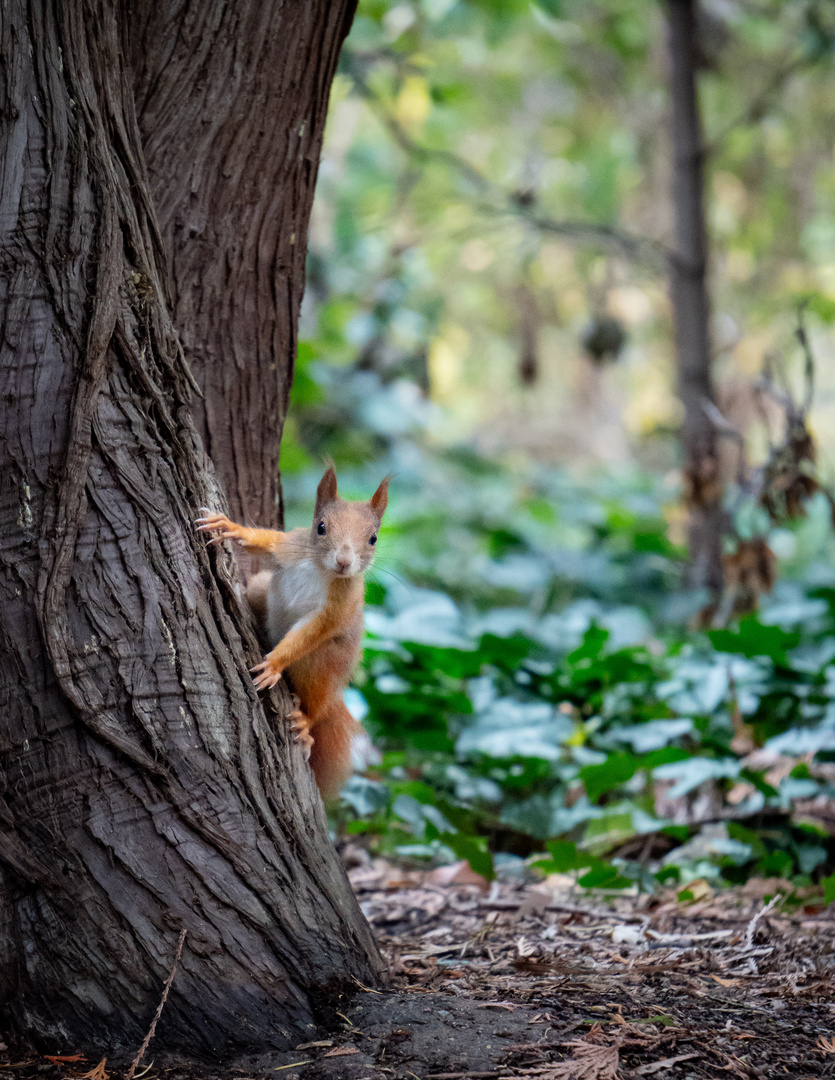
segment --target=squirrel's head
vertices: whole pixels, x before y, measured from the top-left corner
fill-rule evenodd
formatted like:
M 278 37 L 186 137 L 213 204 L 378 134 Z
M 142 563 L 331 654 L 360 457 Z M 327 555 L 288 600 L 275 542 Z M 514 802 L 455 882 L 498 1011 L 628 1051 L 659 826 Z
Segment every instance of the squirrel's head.
M 353 502 L 340 499 L 337 490 L 337 479 L 332 466 L 327 469 L 318 486 L 312 529 L 313 546 L 319 566 L 335 576 L 347 578 L 363 573 L 374 557 L 379 527 L 387 505 L 389 477 L 384 479 L 368 502 Z

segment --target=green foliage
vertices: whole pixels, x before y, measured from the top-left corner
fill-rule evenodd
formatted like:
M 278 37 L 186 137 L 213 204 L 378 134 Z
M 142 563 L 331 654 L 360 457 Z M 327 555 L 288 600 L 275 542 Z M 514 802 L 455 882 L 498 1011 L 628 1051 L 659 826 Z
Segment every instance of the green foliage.
M 640 500 L 641 535 L 665 535 L 661 506 L 643 478 L 620 482 L 620 501 L 609 488 L 601 496 L 541 469 L 507 472 L 485 462 L 414 447 L 411 468 L 399 475 L 367 599 L 368 642 L 356 686 L 367 711 L 363 721 L 383 759 L 347 786 L 345 829 L 382 853 L 439 861 L 464 858 L 489 879 L 495 857 L 502 867 L 527 856 L 542 873 L 572 873 L 582 887 L 613 888 L 694 879 L 739 882 L 752 875 L 781 876 L 806 885 L 833 867 L 833 846 L 828 835 L 792 807 L 832 791 L 824 764 L 835 751 L 835 588 L 785 580 L 761 615 L 720 630 L 693 632 L 685 620 L 688 596 L 668 588 L 660 595 L 644 588 L 646 552 L 628 529 L 630 504 Z M 712 824 L 675 825 L 668 817 L 710 793 L 716 810 Z M 378 473 L 344 474 L 348 492 L 371 490 Z M 313 474 L 288 490 L 300 501 L 316 482 Z M 662 852 L 641 862 L 641 836 Z M 448 492 L 439 514 L 436 481 Z M 620 602 L 625 596 L 644 597 L 644 606 Z
M 469 451 L 431 447 L 418 423 L 411 437 L 390 438 L 384 461 L 352 471 L 340 460 L 340 487 L 347 496 L 366 496 L 391 466 L 398 472 L 367 591 L 368 641 L 353 697 L 382 759 L 346 787 L 341 828 L 381 853 L 440 862 L 463 858 L 486 877 L 528 858 L 543 872 L 572 873 L 583 887 L 616 888 L 693 880 L 740 882 L 753 874 L 788 877 L 800 886 L 820 877 L 833 867 L 833 843 L 793 809 L 796 803 L 831 794 L 824 763 L 835 755 L 835 588 L 831 572 L 813 557 L 806 565 L 815 585 L 785 578 L 759 616 L 701 634 L 688 627 L 700 599 L 679 591 L 680 549 L 669 541 L 664 488 L 645 475 L 598 476 L 591 486 L 540 466 L 499 464 Z M 284 478 L 291 523 L 306 520 L 319 469 Z M 718 810 L 713 824 L 675 825 L 668 816 L 709 795 Z M 330 408 L 331 384 L 322 379 L 322 396 L 310 392 L 294 414 L 302 422 L 316 410 Z M 827 508 L 822 499 L 798 533 L 799 543 Z M 384 383 L 373 390 L 392 408 Z M 652 858 L 636 858 L 652 839 Z M 762 747 L 763 764 L 750 754 Z M 749 735 L 738 743 L 740 724 Z
M 583 871 L 577 882 L 585 888 L 605 888 L 616 889 L 629 887 L 632 883 L 630 879 L 621 875 L 615 867 L 596 856 L 578 850 L 575 844 L 570 842 L 552 842 L 546 846 L 552 858 L 536 860 L 532 865 L 544 873 L 566 873 L 572 871 Z
M 708 635 L 716 651 L 748 657 L 768 657 L 776 667 L 790 667 L 786 650 L 794 648 L 800 643 L 801 637 L 798 632 L 788 632 L 777 626 L 767 626 L 752 616 L 741 620 L 735 629 L 712 630 Z
M 682 533 L 669 436 L 678 421 L 669 369 L 670 333 L 663 260 L 644 236 L 665 242 L 658 181 L 668 159 L 662 6 L 629 0 L 362 0 L 337 78 L 314 216 L 302 334 L 281 462 L 291 525 L 307 521 L 322 457 L 335 457 L 344 495 L 367 496 L 385 472 L 397 472 L 367 598 L 368 647 L 351 698 L 382 756 L 347 786 L 338 827 L 379 853 L 438 862 L 464 858 L 480 873 L 521 872 L 524 859 L 548 873 L 571 874 L 586 888 L 677 884 L 686 900 L 692 879 L 737 883 L 754 874 L 824 882 L 830 900 L 834 850 L 828 835 L 800 806 L 833 796 L 828 766 L 835 758 L 835 601 L 828 506 L 813 499 L 808 521 L 779 532 L 780 583 L 758 616 L 703 632 L 689 628 L 704 599 L 681 590 Z M 718 375 L 735 379 L 734 349 L 749 376 L 764 351 L 783 348 L 803 302 L 817 349 L 835 319 L 831 267 L 835 197 L 831 151 L 833 29 L 825 4 L 758 2 L 712 6 L 700 90 L 710 154 L 708 188 L 717 329 Z M 629 399 L 633 430 L 651 432 L 619 472 L 587 472 L 584 479 L 526 457 L 526 428 L 544 413 L 558 434 L 578 410 L 583 327 L 616 305 L 629 333 L 621 366 L 597 386 Z M 520 285 L 535 296 L 544 374 L 528 389 L 517 378 Z M 515 420 L 495 436 L 491 429 L 505 412 Z M 506 449 L 501 460 L 478 447 Z

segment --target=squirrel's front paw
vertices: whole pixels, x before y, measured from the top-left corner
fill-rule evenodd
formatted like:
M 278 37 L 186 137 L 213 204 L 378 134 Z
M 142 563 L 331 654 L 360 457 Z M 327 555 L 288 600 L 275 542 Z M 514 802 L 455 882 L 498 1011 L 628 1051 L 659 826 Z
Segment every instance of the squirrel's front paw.
M 262 690 L 271 688 L 275 686 L 281 677 L 283 668 L 276 662 L 268 656 L 262 663 L 251 669 L 251 673 L 256 676 L 254 683 L 257 690 Z
M 241 527 L 229 520 L 226 515 L 212 511 L 207 508 L 200 508 L 205 516 L 195 521 L 198 531 L 208 531 L 216 534 L 208 543 L 217 544 L 227 540 L 232 540 L 240 542 L 240 535 Z

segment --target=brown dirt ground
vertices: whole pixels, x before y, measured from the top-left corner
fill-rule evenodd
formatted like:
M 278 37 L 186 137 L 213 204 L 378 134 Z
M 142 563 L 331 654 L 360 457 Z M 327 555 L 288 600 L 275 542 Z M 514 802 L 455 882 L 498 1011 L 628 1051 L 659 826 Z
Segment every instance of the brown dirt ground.
M 572 893 L 569 881 L 484 883 L 463 866 L 432 873 L 407 873 L 355 850 L 348 852 L 353 885 L 390 966 L 390 986 L 383 992 L 357 987 L 355 996 L 341 1003 L 330 1030 L 317 1029 L 294 1050 L 245 1063 L 243 1067 L 205 1070 L 199 1080 L 471 1080 L 481 1077 L 526 1077 L 532 1080 L 624 1080 L 648 1076 L 666 1080 L 719 1080 L 725 1078 L 835 1077 L 835 914 L 814 901 L 789 909 L 766 900 L 787 883 L 755 881 L 740 889 L 714 895 L 707 886 L 695 888 L 696 903 L 680 904 L 675 895 L 586 897 Z M 10 1065 L 0 1060 L 0 1080 L 67 1080 L 85 1066 Z M 195 1076 L 169 1064 L 149 1068 L 141 1080 L 192 1080 Z M 154 1059 L 152 1046 L 137 1075 Z

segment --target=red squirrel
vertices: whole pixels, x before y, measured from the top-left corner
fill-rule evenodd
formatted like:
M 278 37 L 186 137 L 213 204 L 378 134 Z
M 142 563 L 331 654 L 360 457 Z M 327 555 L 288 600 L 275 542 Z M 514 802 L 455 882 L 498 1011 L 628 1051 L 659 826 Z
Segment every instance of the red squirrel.
M 351 737 L 362 729 L 345 706 L 343 693 L 360 655 L 363 631 L 364 573 L 374 557 L 377 535 L 388 500 L 388 477 L 384 479 L 368 502 L 349 502 L 338 497 L 335 469 L 329 466 L 318 485 L 312 529 L 300 528 L 287 532 L 241 526 L 230 521 L 226 515 L 203 509 L 204 516 L 196 522 L 198 529 L 215 534 L 211 544 L 230 539 L 248 551 L 269 558 L 274 568 L 257 574 L 247 586 L 246 599 L 274 647 L 253 670 L 257 690 L 273 687 L 284 673 L 299 699 L 300 709 L 291 716 L 297 740 L 305 747 L 322 797 L 334 797 L 351 772 Z

